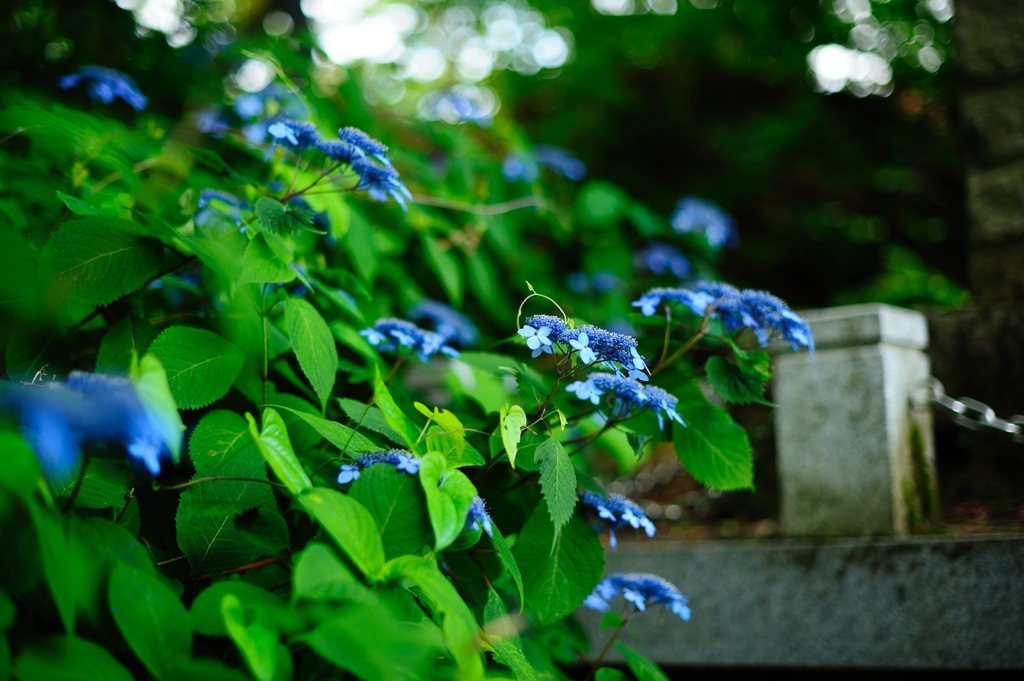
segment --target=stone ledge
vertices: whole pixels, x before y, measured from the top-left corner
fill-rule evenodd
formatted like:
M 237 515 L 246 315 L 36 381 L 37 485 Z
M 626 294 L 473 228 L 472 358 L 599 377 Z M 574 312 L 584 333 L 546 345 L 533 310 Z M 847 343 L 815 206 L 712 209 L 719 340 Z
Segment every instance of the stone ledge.
M 797 312 L 811 325 L 816 349 L 846 348 L 864 345 L 885 344 L 922 350 L 928 346 L 928 328 L 926 319 L 921 313 L 880 303 L 868 303 Z M 775 354 L 785 354 L 791 351 L 788 345 L 774 341 L 769 351 Z
M 1023 668 L 1024 660 L 1024 536 L 958 538 L 867 539 L 674 542 L 628 542 L 607 556 L 606 572 L 648 572 L 662 575 L 690 597 L 693 619 L 687 624 L 657 607 L 633 620 L 623 640 L 664 665 L 901 668 Z M 606 640 L 596 634 L 601 615 L 581 609 L 580 614 L 594 642 Z

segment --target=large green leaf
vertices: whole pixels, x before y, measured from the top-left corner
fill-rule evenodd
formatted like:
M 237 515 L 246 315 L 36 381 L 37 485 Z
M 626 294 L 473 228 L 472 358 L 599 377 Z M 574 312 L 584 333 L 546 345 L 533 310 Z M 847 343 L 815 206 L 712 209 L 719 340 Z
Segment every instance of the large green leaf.
M 337 376 L 338 366 L 338 357 L 336 345 L 330 330 L 318 311 L 305 300 L 289 298 L 285 305 L 285 323 L 288 335 L 302 371 L 309 380 L 321 401 L 322 409 L 325 409 Z
M 111 327 L 101 341 L 96 361 L 96 372 L 117 375 L 128 375 L 134 353 L 134 357 L 144 357 L 150 345 L 157 336 L 157 331 L 149 322 L 130 313 Z
M 297 557 L 293 574 L 293 592 L 295 600 L 352 601 L 370 604 L 375 602 L 375 595 L 359 582 L 329 546 L 312 541 Z
M 363 573 L 372 579 L 379 578 L 385 560 L 385 556 L 378 526 L 372 515 L 357 501 L 333 489 L 315 487 L 299 497 L 300 503 L 323 527 L 328 534 Z
M 728 402 L 738 404 L 745 404 L 756 403 L 768 406 L 776 406 L 771 402 L 763 398 L 763 394 L 765 383 L 770 374 L 766 375 L 759 372 L 745 372 L 740 366 L 729 363 L 725 358 L 718 356 L 713 356 L 706 362 L 705 367 L 708 382 L 719 397 Z M 763 353 L 766 359 L 768 353 Z
M 512 641 L 493 635 L 489 639 L 495 659 L 502 664 L 511 669 L 517 681 L 535 681 L 539 678 L 537 672 L 520 649 Z
M 527 425 L 527 418 L 521 406 L 507 404 L 501 409 L 499 422 L 501 439 L 509 458 L 511 466 L 515 468 L 518 445 L 520 441 L 522 430 Z
M 235 594 L 225 594 L 221 602 L 221 612 L 227 632 L 241 654 L 249 670 L 258 681 L 291 681 L 293 670 L 291 656 L 287 648 L 282 645 L 274 620 L 263 611 L 257 611 L 254 617 L 247 616 L 246 608 Z
M 403 554 L 417 553 L 422 547 L 433 545 L 433 531 L 427 511 L 426 498 L 417 478 L 406 474 L 389 465 L 374 465 L 364 470 L 350 488 L 349 495 L 358 501 L 367 509 L 377 522 L 386 557 L 390 559 Z
M 695 382 L 690 382 L 675 391 L 678 399 L 677 411 L 687 425 L 673 424 L 673 440 L 677 454 L 687 470 L 696 480 L 709 487 L 722 490 L 754 489 L 752 454 L 748 438 L 744 429 L 734 422 L 727 412 L 708 402 Z
M 433 606 L 434 610 L 443 616 L 442 629 L 449 647 L 460 669 L 462 678 L 483 678 L 483 665 L 477 648 L 478 629 L 475 617 L 448 578 L 444 576 L 432 560 L 417 556 L 403 556 L 390 561 L 385 568 L 386 579 L 406 578 L 412 580 Z
M 257 442 L 263 456 L 275 474 L 293 494 L 298 495 L 312 487 L 312 483 L 301 463 L 295 455 L 288 436 L 287 429 L 281 416 L 272 408 L 266 408 L 263 414 L 263 425 L 261 430 L 257 432 L 255 422 L 250 415 L 246 415 L 249 422 L 249 431 Z
M 285 234 L 297 232 L 307 229 L 312 231 L 313 214 L 310 210 L 294 205 L 287 205 L 266 197 L 262 197 L 255 203 L 255 212 L 261 226 L 274 233 Z
M 561 443 L 553 435 L 536 449 L 535 460 L 540 464 L 540 482 L 554 528 L 556 537 L 562 528 L 572 516 L 577 500 L 576 488 L 577 484 L 574 467 Z
M 625 659 L 629 668 L 639 681 L 668 681 L 668 678 L 655 662 L 652 661 L 624 643 L 620 642 L 616 646 Z
M 313 428 L 343 453 L 354 454 L 376 451 L 380 451 L 381 447 L 352 429 L 339 423 L 321 417 L 285 407 L 281 407 L 296 415 Z
M 273 494 L 266 480 L 266 465 L 259 448 L 243 418 L 230 411 L 215 411 L 206 415 L 195 428 L 189 443 L 189 452 L 197 472 L 193 479 L 211 477 L 247 478 L 252 480 L 209 480 L 190 486 L 182 493 L 176 518 L 178 545 L 186 555 L 196 574 L 226 570 L 250 563 L 265 552 L 264 548 L 248 541 L 236 524 L 237 514 L 266 505 L 275 506 Z
M 350 398 L 338 398 L 337 402 L 345 413 L 356 425 L 356 429 L 367 429 L 382 435 L 397 444 L 402 445 L 406 444 L 402 436 L 389 426 L 380 408 L 372 404 L 366 404 Z
M 592 591 L 601 578 L 604 565 L 604 553 L 598 536 L 582 518 L 575 515 L 556 538 L 546 505 L 543 501 L 536 507 L 520 533 L 512 552 L 522 570 L 527 606 L 531 608 L 539 624 L 543 626 L 551 624 L 573 612 Z
M 201 592 L 192 604 L 190 612 L 190 619 L 194 632 L 206 636 L 215 636 L 224 637 L 229 635 L 222 616 L 221 603 L 226 595 L 233 595 L 250 610 L 267 612 L 273 617 L 282 632 L 294 632 L 306 627 L 304 618 L 290 607 L 289 603 L 264 588 L 246 582 L 235 580 L 224 580 L 215 583 Z
M 191 655 L 192 631 L 188 614 L 181 602 L 166 584 L 155 576 L 143 572 L 120 561 L 111 574 L 108 592 L 110 611 L 121 633 L 133 651 L 155 677 L 162 680 L 173 680 L 170 670 L 182 659 Z
M 104 648 L 87 640 L 70 636 L 60 636 L 37 641 L 24 650 L 14 662 L 14 675 L 21 681 L 133 681 L 132 674 Z
M 477 493 L 475 487 L 461 471 L 454 469 L 448 469 L 445 457 L 437 452 L 429 452 L 420 460 L 419 479 L 427 500 L 427 507 L 435 540 L 435 549 L 440 551 L 452 544 L 465 527 L 467 515 L 472 502 Z
M 60 488 L 53 490 L 55 496 L 65 501 L 71 498 L 77 485 L 78 490 L 74 503 L 74 507 L 99 509 L 112 507 L 119 509 L 123 507 L 128 490 L 126 479 L 126 465 L 122 462 L 96 458 L 89 461 L 84 475 L 81 476 L 81 484 L 78 483 L 79 475 L 70 476 Z
M 42 508 L 31 498 L 26 498 L 26 503 L 35 531 L 44 578 L 52 596 L 60 619 L 67 633 L 74 634 L 77 611 L 94 599 L 95 575 L 91 563 L 91 558 L 76 539 L 65 532 L 60 521 L 47 509 Z
M 180 409 L 193 409 L 206 406 L 225 395 L 237 377 L 244 361 L 241 353 L 237 347 L 210 331 L 185 326 L 172 326 L 162 332 L 150 346 L 149 353 L 159 359 L 167 373 L 167 379 L 176 403 Z
M 88 217 L 66 223 L 48 241 L 41 254 L 41 269 L 52 281 L 55 288 L 70 298 L 94 305 L 105 305 L 139 288 L 159 270 L 164 248 L 158 241 L 133 235 L 134 226 L 122 220 L 105 217 Z
M 292 281 L 298 276 L 298 272 L 291 266 L 291 254 L 284 248 L 272 241 L 277 238 L 272 235 L 256 234 L 246 247 L 243 258 L 240 276 L 237 281 L 238 286 L 250 283 L 286 283 Z
M 418 449 L 419 430 L 413 423 L 401 410 L 395 402 L 390 393 L 380 374 L 379 367 L 375 367 L 374 386 L 374 400 L 380 408 L 387 423 L 394 431 L 398 433 L 407 447 L 414 450 Z

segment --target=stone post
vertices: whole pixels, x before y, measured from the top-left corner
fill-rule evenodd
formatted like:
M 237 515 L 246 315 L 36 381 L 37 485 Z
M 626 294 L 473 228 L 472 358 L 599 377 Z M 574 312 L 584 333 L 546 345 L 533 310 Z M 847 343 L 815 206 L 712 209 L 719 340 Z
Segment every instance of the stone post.
M 923 351 L 928 342 L 928 324 L 923 314 L 879 303 L 832 308 L 802 313 L 812 327 L 817 348 L 816 353 L 783 353 L 776 356 L 773 394 L 777 403 L 776 432 L 783 531 L 792 536 L 904 535 L 935 509 L 936 487 L 930 412 L 911 408 L 910 395 L 930 374 L 930 361 Z

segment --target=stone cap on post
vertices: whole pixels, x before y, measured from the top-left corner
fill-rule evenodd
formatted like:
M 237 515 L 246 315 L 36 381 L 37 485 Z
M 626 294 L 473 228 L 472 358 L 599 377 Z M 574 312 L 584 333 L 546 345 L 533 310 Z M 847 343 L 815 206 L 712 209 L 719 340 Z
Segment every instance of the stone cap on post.
M 905 534 L 935 510 L 935 481 L 930 413 L 911 411 L 909 396 L 930 374 L 930 362 L 923 350 L 928 344 L 927 319 L 922 313 L 882 304 L 864 304 L 800 312 L 812 329 L 817 353 L 778 352 L 775 357 L 774 399 L 777 403 L 776 434 L 783 528 L 787 534 L 802 536 L 853 536 Z

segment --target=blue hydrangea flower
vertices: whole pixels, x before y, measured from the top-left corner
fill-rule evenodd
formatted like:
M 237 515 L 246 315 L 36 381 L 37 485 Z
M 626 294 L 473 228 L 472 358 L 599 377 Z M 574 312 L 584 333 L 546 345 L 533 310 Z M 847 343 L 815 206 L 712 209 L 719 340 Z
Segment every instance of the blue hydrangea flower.
M 97 66 L 87 66 L 79 69 L 78 72 L 61 77 L 58 82 L 59 87 L 65 90 L 83 84 L 90 98 L 94 101 L 99 101 L 105 104 L 111 104 L 116 97 L 122 99 L 137 111 L 144 110 L 149 101 L 139 90 L 134 80 L 128 75 L 113 69 Z
M 341 465 L 337 480 L 340 485 L 351 483 L 360 477 L 361 471 L 375 464 L 386 464 L 395 466 L 397 470 L 412 476 L 418 475 L 421 460 L 410 452 L 403 450 L 394 449 L 392 450 L 369 453 L 356 457 L 351 464 Z
M 675 247 L 667 244 L 659 243 L 653 243 L 636 253 L 634 260 L 634 266 L 638 272 L 645 269 L 656 275 L 664 275 L 670 272 L 679 279 L 685 279 L 690 272 L 691 266 L 687 258 Z
M 162 462 L 172 456 L 162 436 L 165 430 L 159 416 L 146 410 L 130 380 L 104 375 L 73 372 L 65 382 L 52 382 L 40 385 L 0 384 L 0 413 L 9 413 L 18 417 L 24 437 L 35 452 L 48 480 L 56 481 L 78 463 L 83 446 L 95 444 L 119 445 L 124 448 L 133 466 L 141 472 L 154 476 L 162 471 Z
M 536 158 L 539 163 L 549 168 L 558 174 L 577 182 L 583 180 L 586 176 L 587 172 L 585 164 L 566 150 L 560 147 L 545 145 L 537 145 L 535 148 Z
M 475 496 L 470 507 L 466 522 L 466 529 L 481 531 L 487 532 L 488 536 L 493 536 L 493 529 L 492 520 L 488 512 L 484 500 L 479 496 Z
M 780 335 L 794 351 L 806 346 L 813 354 L 814 346 L 812 333 L 808 324 L 791 310 L 785 302 L 767 292 L 751 289 L 741 291 L 730 285 L 718 282 L 701 282 L 690 288 L 653 288 L 631 304 L 638 307 L 645 316 L 652 316 L 663 302 L 682 304 L 697 315 L 720 320 L 728 333 L 747 328 L 754 331 L 761 346 L 766 347 L 773 333 Z
M 526 318 L 524 326 L 517 333 L 526 338 L 535 358 L 542 352 L 554 353 L 554 344 L 561 344 L 565 354 L 579 350 L 582 359 L 589 359 L 593 362 L 605 362 L 611 364 L 615 371 L 626 370 L 629 376 L 638 380 L 647 380 L 649 371 L 643 358 L 637 350 L 637 341 L 632 337 L 590 325 L 572 328 L 559 318 L 549 315 L 534 315 Z M 583 358 L 584 349 L 589 350 Z
M 673 229 L 678 233 L 688 233 L 703 234 L 712 248 L 719 249 L 724 246 L 735 247 L 739 242 L 739 235 L 735 228 L 733 219 L 716 204 L 691 196 L 687 196 L 680 201 L 670 219 Z
M 448 345 L 445 337 L 435 332 L 423 329 L 408 321 L 392 318 L 377 320 L 373 327 L 361 330 L 359 334 L 380 351 L 396 353 L 401 346 L 418 353 L 420 359 L 425 362 L 432 356 L 439 352 L 450 357 L 457 358 L 460 352 Z
M 391 166 L 391 162 L 387 155 L 388 149 L 383 143 L 371 137 L 363 131 L 353 127 L 343 127 L 338 132 L 339 139 L 361 150 L 364 154 L 375 158 L 386 166 Z
M 347 165 L 350 165 L 357 160 L 365 158 L 365 153 L 357 147 L 341 140 L 325 140 L 321 139 L 316 146 L 319 151 L 329 158 Z
M 642 529 L 648 537 L 653 537 L 656 532 L 656 527 L 639 506 L 630 500 L 620 495 L 613 495 L 605 497 L 590 491 L 585 491 L 580 496 L 580 502 L 596 511 L 601 528 L 609 531 L 610 546 L 614 549 L 617 545 L 615 530 L 628 525 L 634 529 Z
M 648 606 L 661 604 L 684 621 L 690 621 L 691 612 L 688 606 L 688 598 L 679 592 L 675 586 L 658 576 L 644 573 L 615 573 L 601 581 L 583 604 L 587 607 L 604 613 L 610 609 L 609 601 L 620 593 L 626 601 L 631 602 L 640 611 L 646 611 Z
M 479 336 L 479 332 L 469 318 L 443 303 L 428 299 L 423 299 L 415 304 L 409 311 L 409 317 L 414 321 L 419 322 L 426 320 L 432 323 L 435 331 L 449 342 L 455 342 L 464 347 L 470 347 L 476 342 Z
M 312 123 L 283 119 L 271 123 L 267 128 L 268 134 L 274 138 L 275 143 L 285 143 L 299 150 L 315 147 L 322 139 Z
M 610 416 L 619 420 L 624 420 L 632 417 L 644 410 L 653 410 L 659 420 L 659 426 L 663 428 L 665 416 L 681 425 L 686 425 L 676 411 L 678 399 L 657 386 L 643 384 L 633 379 L 608 373 L 596 373 L 591 375 L 584 381 L 578 381 L 567 387 L 568 391 L 573 392 L 581 399 L 588 399 L 594 404 L 598 404 L 602 395 L 610 398 L 611 408 Z
M 386 203 L 389 197 L 393 198 L 403 209 L 407 210 L 406 200 L 412 200 L 412 195 L 404 184 L 399 178 L 399 173 L 388 165 L 380 165 L 368 158 L 356 159 L 350 166 L 359 176 L 360 181 L 356 188 L 365 190 L 376 201 Z

